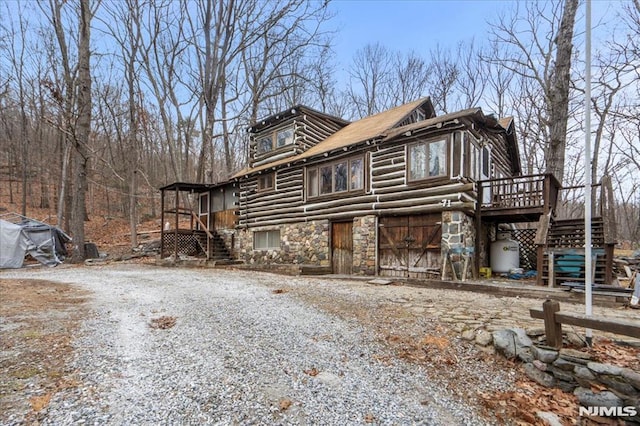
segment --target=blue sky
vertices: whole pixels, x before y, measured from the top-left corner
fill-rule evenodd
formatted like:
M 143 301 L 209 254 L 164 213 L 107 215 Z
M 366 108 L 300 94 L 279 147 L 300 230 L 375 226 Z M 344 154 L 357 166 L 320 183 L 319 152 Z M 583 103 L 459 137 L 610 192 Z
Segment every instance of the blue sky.
M 340 30 L 335 41 L 336 60 L 339 64 L 348 66 L 355 52 L 367 44 L 379 42 L 394 51 L 399 50 L 406 52 L 413 50 L 423 56 L 427 56 L 429 50 L 438 44 L 443 47 L 453 47 L 460 41 L 474 38 L 478 43 L 488 38 L 487 21 L 503 10 L 509 10 L 513 5 L 512 0 L 411 0 L 334 0 L 330 5 L 336 15 L 334 21 Z
M 509 14 L 519 0 L 333 0 L 329 5 L 334 14 L 333 23 L 339 30 L 334 42 L 338 72 L 348 69 L 355 52 L 367 44 L 379 42 L 394 51 L 408 52 L 412 50 L 424 57 L 428 57 L 428 52 L 437 45 L 454 48 L 458 42 L 474 40 L 479 45 L 489 39 L 489 21 L 496 21 L 497 16 L 501 13 Z M 604 30 L 614 24 L 612 12 L 620 7 L 622 0 L 592 0 L 592 23 L 594 27 L 594 45 L 599 30 Z M 584 32 L 584 2 L 581 3 L 578 13 L 576 30 L 579 35 Z

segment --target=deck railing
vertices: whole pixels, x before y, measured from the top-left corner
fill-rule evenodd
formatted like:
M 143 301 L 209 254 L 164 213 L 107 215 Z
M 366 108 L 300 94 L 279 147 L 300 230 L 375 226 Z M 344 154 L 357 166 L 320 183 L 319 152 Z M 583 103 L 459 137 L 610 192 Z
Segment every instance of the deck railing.
M 542 209 L 546 213 L 553 210 L 556 205 L 558 192 L 560 185 L 553 175 L 549 174 L 538 174 L 513 177 L 499 178 L 481 181 L 478 184 L 478 198 L 481 202 L 482 211 L 505 209 L 518 209 L 537 208 Z

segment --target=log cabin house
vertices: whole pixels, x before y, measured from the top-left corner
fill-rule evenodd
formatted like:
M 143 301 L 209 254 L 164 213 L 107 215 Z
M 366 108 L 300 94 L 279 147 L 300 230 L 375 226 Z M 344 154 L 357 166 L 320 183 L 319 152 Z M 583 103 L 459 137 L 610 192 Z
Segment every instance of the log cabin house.
M 165 211 L 166 193 L 171 194 L 173 207 L 165 212 L 175 215 L 175 225 L 163 231 L 163 254 L 185 252 L 184 246 L 206 254 L 208 258 L 234 258 L 251 265 L 295 265 L 318 272 L 426 279 L 463 278 L 489 264 L 488 251 L 500 224 L 541 222 L 545 230 L 529 230 L 529 267 L 547 271 L 548 232 L 553 222 L 554 209 L 560 187 L 551 175 L 522 176 L 513 118 L 498 119 L 475 108 L 436 117 L 430 98 L 423 98 L 351 123 L 303 106 L 297 106 L 259 121 L 249 129 L 249 165 L 223 184 L 214 185 L 175 183 L 162 188 L 163 216 Z M 183 199 L 198 196 L 198 212 L 180 211 L 181 192 Z M 180 230 L 180 213 L 190 219 L 189 229 Z

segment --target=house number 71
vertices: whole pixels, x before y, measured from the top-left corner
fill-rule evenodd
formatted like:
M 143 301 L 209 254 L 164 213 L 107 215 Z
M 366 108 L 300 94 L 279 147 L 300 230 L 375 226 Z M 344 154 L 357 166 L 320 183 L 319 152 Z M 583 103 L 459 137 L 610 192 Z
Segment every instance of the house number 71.
M 443 207 L 450 207 L 451 205 L 451 200 L 447 199 L 443 199 L 440 203 L 441 203 Z

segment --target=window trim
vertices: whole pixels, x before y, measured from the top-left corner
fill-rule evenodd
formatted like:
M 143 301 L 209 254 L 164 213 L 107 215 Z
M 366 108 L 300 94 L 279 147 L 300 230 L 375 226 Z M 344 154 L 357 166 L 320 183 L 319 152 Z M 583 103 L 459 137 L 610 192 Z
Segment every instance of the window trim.
M 449 177 L 451 164 L 449 160 L 451 156 L 450 149 L 450 139 L 448 136 L 441 137 L 424 140 L 420 140 L 406 145 L 407 164 L 406 169 L 406 179 L 409 183 L 425 181 Z M 445 168 L 443 173 L 433 176 L 428 176 L 429 150 L 428 148 L 431 143 L 445 142 L 445 151 L 446 157 L 444 160 L 444 164 Z M 426 163 L 427 176 L 414 179 L 411 176 L 411 171 L 413 163 L 413 160 L 411 156 L 411 149 L 419 145 L 424 145 L 427 149 L 426 153 L 427 153 Z
M 364 193 L 366 186 L 366 177 L 367 169 L 366 167 L 365 154 L 346 157 L 305 167 L 304 176 L 305 181 L 304 192 L 306 199 L 315 199 L 339 195 Z M 335 180 L 336 166 L 342 163 L 346 163 L 346 190 L 335 191 L 336 182 Z M 361 187 L 356 189 L 351 189 L 351 167 L 353 161 L 360 161 L 362 165 L 361 168 Z M 322 175 L 321 170 L 327 167 L 331 167 L 332 173 L 331 191 L 322 193 Z M 310 195 L 310 180 L 309 175 L 311 171 L 316 171 L 316 182 L 315 195 Z

